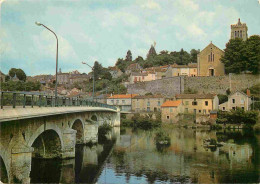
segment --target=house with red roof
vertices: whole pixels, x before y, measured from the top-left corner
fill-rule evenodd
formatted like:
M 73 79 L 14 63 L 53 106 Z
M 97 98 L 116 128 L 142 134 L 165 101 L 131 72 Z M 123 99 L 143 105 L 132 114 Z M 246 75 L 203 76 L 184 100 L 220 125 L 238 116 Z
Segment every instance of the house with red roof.
M 175 123 L 179 120 L 178 115 L 178 114 L 183 113 L 183 104 L 181 100 L 176 100 L 178 101 L 168 101 L 164 102 L 161 106 L 161 110 L 162 114 L 161 116 L 162 122 L 171 123 Z
M 107 100 L 107 104 L 110 105 L 112 105 L 120 108 L 121 111 L 129 111 L 130 113 L 132 106 L 132 100 L 135 96 L 139 96 L 136 94 L 118 94 L 116 95 L 110 96 Z

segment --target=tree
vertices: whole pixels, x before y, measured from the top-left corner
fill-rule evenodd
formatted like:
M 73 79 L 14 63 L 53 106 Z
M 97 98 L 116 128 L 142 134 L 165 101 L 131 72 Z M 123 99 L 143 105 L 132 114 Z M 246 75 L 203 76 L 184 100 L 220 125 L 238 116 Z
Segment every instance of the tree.
M 103 71 L 103 68 L 101 64 L 97 61 L 96 60 L 93 67 L 94 69 L 94 76 L 95 80 L 99 80 L 98 79 L 101 75 Z
M 193 63 L 197 63 L 197 55 L 199 54 L 199 50 L 192 49 L 190 52 L 191 58 L 191 62 Z
M 258 35 L 252 35 L 246 42 L 246 51 L 247 65 L 247 69 L 253 73 L 253 74 L 257 74 L 259 73 L 260 61 L 260 36 Z
M 112 76 L 110 72 L 106 71 L 103 73 L 102 79 L 104 79 L 111 80 L 112 78 Z
M 221 58 L 221 60 L 224 64 L 226 73 L 240 73 L 247 70 L 246 51 L 246 42 L 245 42 L 240 38 L 235 38 L 237 39 L 232 39 L 226 44 L 226 48 L 224 49 L 225 53 L 224 54 Z
M 127 53 L 125 60 L 131 62 L 132 60 L 132 54 L 130 50 L 128 50 Z
M 121 59 L 123 58 L 118 58 L 117 63 L 116 61 L 116 66 L 124 73 L 126 68 L 126 64 L 125 60 Z
M 148 52 L 147 57 L 147 58 L 156 56 L 157 54 L 155 49 L 153 45 L 151 45 L 151 47 Z
M 16 75 L 18 79 L 22 81 L 26 81 L 26 76 L 25 72 L 21 69 L 11 68 L 9 71 L 9 76 L 13 78 L 15 75 Z

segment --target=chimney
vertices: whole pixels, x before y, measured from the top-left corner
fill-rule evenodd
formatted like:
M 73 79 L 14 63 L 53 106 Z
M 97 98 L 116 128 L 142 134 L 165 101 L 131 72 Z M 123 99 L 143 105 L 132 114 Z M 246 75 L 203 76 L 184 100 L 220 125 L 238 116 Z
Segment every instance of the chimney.
M 246 93 L 249 98 L 250 95 L 250 91 L 251 90 L 247 89 Z

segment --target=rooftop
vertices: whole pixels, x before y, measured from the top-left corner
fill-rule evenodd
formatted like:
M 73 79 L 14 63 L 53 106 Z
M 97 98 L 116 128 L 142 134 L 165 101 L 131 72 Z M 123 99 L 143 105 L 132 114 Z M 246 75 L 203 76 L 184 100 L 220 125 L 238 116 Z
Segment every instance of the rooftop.
M 176 100 L 178 101 L 167 101 L 163 103 L 161 107 L 177 107 L 181 104 L 181 100 Z
M 143 95 L 141 96 L 136 96 L 132 99 L 142 99 L 155 98 L 163 98 L 163 96 L 161 95 L 145 95 L 147 96 Z
M 178 99 L 212 99 L 217 95 L 213 94 L 177 94 L 176 97 Z
M 135 94 L 117 94 L 119 95 L 114 95 L 108 98 L 110 99 L 114 99 L 117 98 L 115 99 L 124 98 L 132 98 L 139 95 Z

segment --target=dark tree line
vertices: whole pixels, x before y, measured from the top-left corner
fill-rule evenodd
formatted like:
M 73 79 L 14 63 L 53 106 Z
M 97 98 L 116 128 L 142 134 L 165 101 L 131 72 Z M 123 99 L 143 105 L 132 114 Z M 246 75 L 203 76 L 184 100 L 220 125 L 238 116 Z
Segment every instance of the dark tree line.
M 157 53 L 154 46 L 152 45 L 147 54 L 147 56 L 145 60 L 142 56 L 138 56 L 136 59 L 132 60 L 132 54 L 130 50 L 128 50 L 127 54 L 125 59 L 121 58 L 117 59 L 116 66 L 123 72 L 125 72 L 126 68 L 132 63 L 136 63 L 140 64 L 143 68 L 146 68 L 156 66 L 168 65 L 176 63 L 177 64 L 182 65 L 186 65 L 189 63 L 196 63 L 197 61 L 197 55 L 199 52 L 199 50 L 191 49 L 190 53 L 182 49 L 180 51 L 176 51 L 170 52 L 166 50 L 161 51 L 158 55 Z
M 228 40 L 230 41 L 226 44 L 226 48 L 224 50 L 225 52 L 221 60 L 224 64 L 226 73 L 237 73 L 237 74 L 242 72 L 249 71 L 253 73 L 253 74 L 257 74 L 259 73 L 260 61 L 260 36 L 258 35 L 253 35 L 245 41 L 239 38 Z

